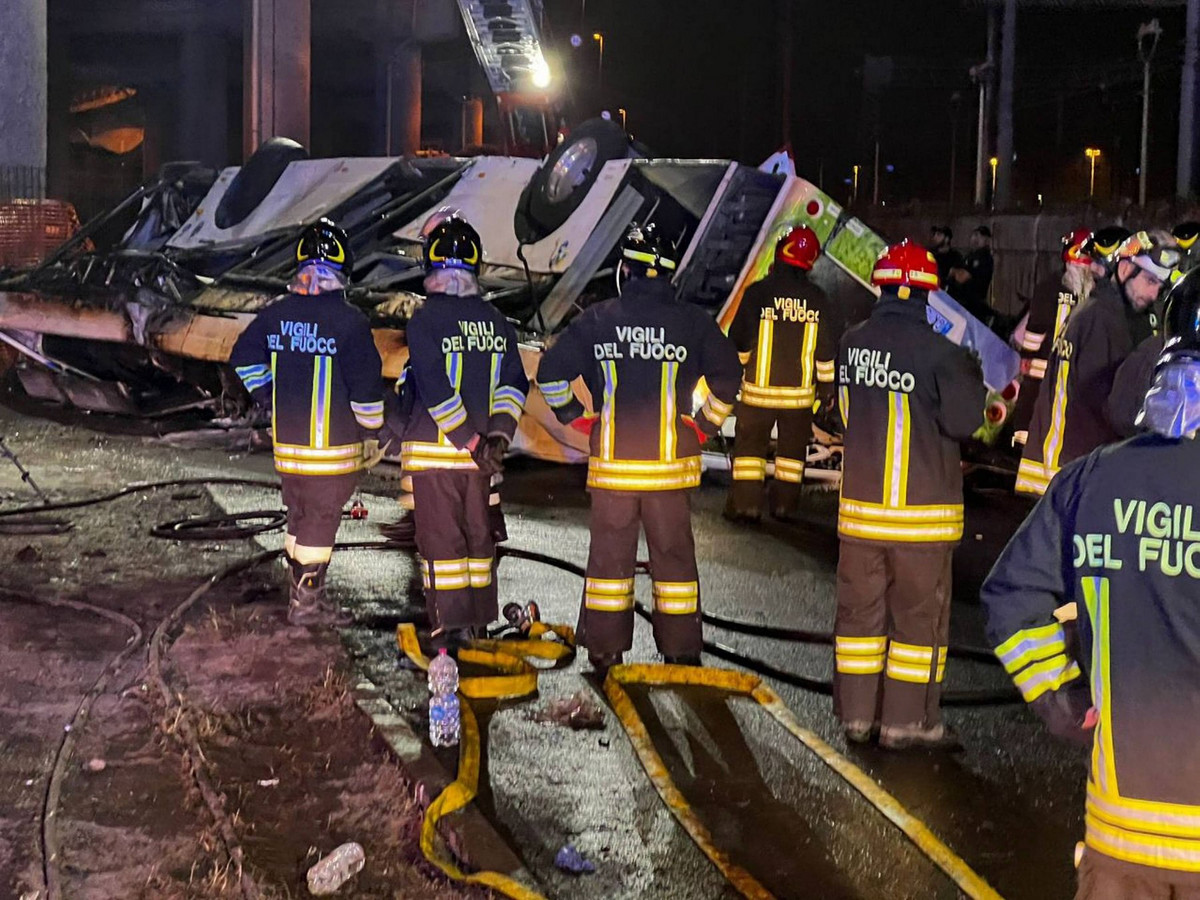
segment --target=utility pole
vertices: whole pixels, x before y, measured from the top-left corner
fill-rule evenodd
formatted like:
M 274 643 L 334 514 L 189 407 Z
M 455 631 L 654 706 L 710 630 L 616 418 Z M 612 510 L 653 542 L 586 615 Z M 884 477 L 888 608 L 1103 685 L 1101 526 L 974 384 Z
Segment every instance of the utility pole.
M 784 148 L 791 148 L 793 44 L 792 25 L 792 0 L 782 0 L 780 23 L 782 34 L 780 53 L 782 91 L 781 104 L 781 141 Z
M 954 206 L 956 189 L 957 151 L 957 137 L 958 113 L 962 97 L 960 92 L 956 91 L 951 94 L 950 101 L 951 136 L 949 186 L 949 204 L 952 212 Z
M 1012 113 L 1015 67 L 1017 0 L 1005 0 L 1004 5 L 1001 46 L 1000 82 L 997 115 L 997 143 L 996 154 L 999 164 L 995 202 L 997 208 L 1003 211 L 1011 208 L 1012 200 L 1013 122 Z
M 1141 24 L 1137 32 L 1138 55 L 1143 65 L 1143 92 L 1139 178 L 1139 206 L 1145 209 L 1146 201 L 1148 158 L 1148 139 L 1151 83 L 1150 79 L 1151 61 L 1162 33 L 1158 19 L 1153 19 L 1148 23 Z
M 974 201 L 977 208 L 983 208 L 987 199 L 987 171 L 989 156 L 989 124 L 992 90 L 991 86 L 995 65 L 997 28 L 995 10 L 988 8 L 987 55 L 984 61 L 969 70 L 969 74 L 978 87 L 978 111 Z
M 1176 196 L 1183 199 L 1189 198 L 1194 193 L 1195 141 L 1195 114 L 1197 71 L 1200 60 L 1200 0 L 1187 0 L 1184 61 L 1181 79 Z
M 877 136 L 875 141 L 874 164 L 873 195 L 873 206 L 878 207 L 880 200 L 880 142 Z

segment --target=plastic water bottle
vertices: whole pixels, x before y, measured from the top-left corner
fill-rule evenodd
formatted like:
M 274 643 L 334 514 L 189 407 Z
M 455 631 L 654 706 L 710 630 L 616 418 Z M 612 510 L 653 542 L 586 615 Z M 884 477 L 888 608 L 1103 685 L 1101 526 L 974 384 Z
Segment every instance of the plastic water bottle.
M 363 848 L 358 843 L 350 842 L 341 845 L 309 869 L 306 876 L 309 893 L 315 896 L 327 896 L 336 893 L 342 885 L 361 870 L 366 862 Z
M 453 694 L 457 691 L 459 684 L 458 668 L 454 659 L 448 655 L 446 648 L 440 648 L 438 655 L 430 663 L 428 670 L 428 685 L 430 693 L 434 695 L 445 694 Z
M 429 709 L 430 721 L 430 740 L 434 747 L 454 747 L 460 742 L 460 705 L 456 693 L 436 694 L 431 697 Z

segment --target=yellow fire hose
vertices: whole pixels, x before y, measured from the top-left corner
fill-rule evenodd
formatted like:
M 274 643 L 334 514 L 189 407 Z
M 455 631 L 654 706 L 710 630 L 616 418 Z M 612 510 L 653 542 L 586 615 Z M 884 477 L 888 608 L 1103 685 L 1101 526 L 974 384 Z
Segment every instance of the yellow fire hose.
M 604 684 L 605 693 L 652 783 L 671 812 L 727 880 L 748 900 L 772 900 L 772 896 L 758 881 L 720 850 L 683 796 L 675 786 L 624 686 L 630 684 L 708 687 L 755 700 L 788 731 L 859 792 L 870 803 L 894 824 L 972 900 L 1002 900 L 1001 896 L 926 827 L 866 773 L 797 720 L 778 695 L 757 676 L 727 669 L 656 664 L 632 664 L 612 667 Z M 467 677 L 460 679 L 460 694 L 472 699 L 516 699 L 536 692 L 538 672 L 527 660 L 531 658 L 559 661 L 574 653 L 575 636 L 572 628 L 536 622 L 526 640 L 478 641 L 459 651 L 458 661 L 495 670 L 496 675 Z M 466 702 L 461 707 L 460 757 L 457 778 L 430 804 L 423 822 L 420 844 L 425 857 L 453 880 L 484 885 L 514 900 L 541 900 L 541 895 L 499 872 L 464 873 L 439 847 L 435 831 L 439 820 L 469 803 L 477 794 L 480 769 L 480 732 L 473 712 Z M 396 634 L 400 649 L 418 666 L 426 670 L 429 661 L 421 651 L 413 624 L 401 624 Z M 552 633 L 558 640 L 543 639 Z

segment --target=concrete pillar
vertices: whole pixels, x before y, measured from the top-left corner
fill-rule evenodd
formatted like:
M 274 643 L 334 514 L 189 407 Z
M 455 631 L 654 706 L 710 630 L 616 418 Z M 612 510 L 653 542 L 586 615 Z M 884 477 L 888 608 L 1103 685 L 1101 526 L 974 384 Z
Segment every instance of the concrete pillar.
M 243 48 L 244 65 L 243 154 L 248 158 L 263 141 L 275 136 L 291 138 L 307 147 L 310 142 L 311 13 L 309 0 L 245 0 L 246 15 Z
M 226 89 L 226 47 L 223 35 L 213 24 L 200 22 L 183 35 L 181 56 L 180 125 L 179 158 L 199 161 L 212 167 L 222 167 L 236 161 L 228 159 L 228 107 Z
M 422 53 L 420 45 L 414 40 L 407 40 L 395 47 L 387 64 L 387 86 L 386 111 L 388 155 L 412 155 L 421 148 Z
M 484 122 L 484 105 L 482 99 L 477 97 L 465 97 L 462 102 L 462 145 L 461 149 L 478 148 L 483 144 Z
M 47 148 L 47 0 L 4 0 L 4 12 L 0 19 L 0 200 L 15 197 L 44 197 Z

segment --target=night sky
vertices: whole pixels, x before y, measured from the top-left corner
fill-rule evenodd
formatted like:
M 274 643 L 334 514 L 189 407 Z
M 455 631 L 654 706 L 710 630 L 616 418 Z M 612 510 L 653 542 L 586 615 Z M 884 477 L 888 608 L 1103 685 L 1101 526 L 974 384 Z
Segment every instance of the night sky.
M 791 139 L 801 172 L 814 179 L 823 171 L 825 187 L 838 191 L 854 162 L 871 167 L 877 119 L 882 163 L 895 168 L 882 182 L 884 199 L 948 199 L 952 128 L 951 95 L 959 91 L 957 193 L 960 203 L 972 190 L 976 96 L 966 70 L 986 55 L 987 16 L 981 4 L 956 2 L 817 2 L 791 0 L 793 74 Z M 729 157 L 756 162 L 782 144 L 782 52 L 787 0 L 656 0 L 651 4 L 620 0 L 587 0 L 583 48 L 571 51 L 565 37 L 579 29 L 580 0 L 546 0 L 552 42 L 569 50 L 565 61 L 580 109 L 625 106 L 633 134 L 661 155 Z M 1136 191 L 1142 74 L 1134 38 L 1138 24 L 1157 16 L 1165 32 L 1155 56 L 1151 138 L 1151 194 L 1173 186 L 1183 10 L 1161 9 L 1022 10 L 1018 18 L 1016 107 L 1016 190 L 1023 202 L 1032 203 L 1038 191 L 1065 202 L 1086 190 L 1085 145 L 1102 148 L 1097 190 Z M 864 61 L 870 57 L 893 57 L 892 75 L 873 96 L 864 94 Z M 589 38 L 595 29 L 606 33 L 603 94 L 595 93 L 596 44 Z

